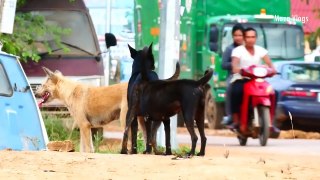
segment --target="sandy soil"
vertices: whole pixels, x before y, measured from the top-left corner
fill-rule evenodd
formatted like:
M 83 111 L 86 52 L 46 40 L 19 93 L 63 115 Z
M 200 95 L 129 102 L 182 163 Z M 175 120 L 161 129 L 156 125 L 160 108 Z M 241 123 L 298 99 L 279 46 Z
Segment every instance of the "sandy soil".
M 167 156 L 145 155 L 141 154 L 135 155 L 108 154 L 69 152 L 56 152 L 52 151 L 32 152 L 20 152 L 5 150 L 0 152 L 0 179 L 131 179 L 159 179 L 163 180 L 180 179 L 254 179 L 252 180 L 261 179 L 320 179 L 319 166 L 320 152 L 318 156 L 312 155 L 295 156 L 288 154 L 270 154 L 246 151 L 245 148 L 236 150 L 230 150 L 225 147 L 207 146 L 205 157 L 194 157 L 190 159 L 178 158 L 174 156 Z M 107 148 L 120 149 L 120 140 L 108 140 L 108 142 L 99 148 Z M 225 131 L 213 131 L 207 130 L 206 135 L 221 135 L 232 136 L 232 133 Z M 292 138 L 292 132 L 282 132 L 282 138 Z M 118 131 L 119 128 L 110 126 L 109 131 Z M 179 128 L 178 133 L 186 133 L 185 128 Z M 296 139 L 300 133 L 300 135 L 305 133 L 301 132 L 295 132 Z M 312 136 L 318 137 L 319 133 Z
M 208 146 L 206 157 L 194 157 L 190 159 L 174 159 L 174 156 L 165 156 L 145 155 L 141 154 L 135 155 L 105 154 L 93 154 L 73 152 L 55 152 L 51 151 L 47 152 L 26 152 L 4 151 L 0 151 L 0 179 L 159 179 L 163 180 L 180 179 L 274 179 L 320 179 L 319 170 L 319 162 L 320 156 L 312 156 L 294 157 L 284 154 L 259 154 L 233 151 L 228 153 L 227 150 L 221 147 L 212 147 Z M 230 154 L 227 158 L 225 154 Z

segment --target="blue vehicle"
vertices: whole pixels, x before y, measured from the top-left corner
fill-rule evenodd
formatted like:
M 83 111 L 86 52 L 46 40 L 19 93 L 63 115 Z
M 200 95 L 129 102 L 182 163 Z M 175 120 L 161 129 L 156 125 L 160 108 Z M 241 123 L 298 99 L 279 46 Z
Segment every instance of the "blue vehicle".
M 5 53 L 0 51 L 0 150 L 6 149 L 19 150 L 43 150 L 47 149 L 48 137 L 39 109 L 24 72 L 17 57 Z
M 298 129 L 310 131 L 316 131 L 320 132 L 320 62 L 308 62 L 286 61 L 282 61 L 280 62 L 275 62 L 274 64 L 279 74 L 269 79 L 268 80 L 276 91 L 278 96 L 277 100 L 276 121 L 276 125 L 282 129 L 291 129 L 291 120 L 292 118 L 293 128 Z

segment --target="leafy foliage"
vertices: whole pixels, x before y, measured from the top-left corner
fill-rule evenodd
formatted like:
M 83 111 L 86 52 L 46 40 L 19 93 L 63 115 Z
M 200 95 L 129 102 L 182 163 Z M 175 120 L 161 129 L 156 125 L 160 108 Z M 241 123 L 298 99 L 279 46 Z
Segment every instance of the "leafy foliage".
M 19 56 L 22 61 L 32 60 L 35 61 L 39 61 L 41 57 L 41 53 L 46 53 L 50 54 L 54 50 L 58 49 L 52 49 L 52 45 L 54 42 L 55 47 L 59 49 L 63 49 L 64 51 L 68 51 L 68 48 L 61 43 L 61 36 L 70 34 L 72 30 L 64 28 L 55 25 L 46 23 L 44 16 L 28 13 L 16 13 L 14 25 L 13 34 L 0 34 L 0 39 L 3 44 L 2 50 L 8 53 L 13 54 Z M 17 7 L 19 7 L 26 3 L 26 0 L 18 0 Z
M 68 50 L 61 42 L 61 35 L 67 35 L 71 33 L 71 29 L 64 29 L 56 25 L 48 24 L 45 23 L 45 18 L 40 15 L 33 15 L 30 13 L 17 13 L 15 19 L 15 23 L 14 27 L 13 34 L 1 34 L 1 40 L 3 44 L 3 51 L 15 55 L 20 56 L 21 60 L 26 61 L 30 59 L 34 61 L 38 61 L 41 59 L 39 44 L 42 49 L 41 51 L 47 52 L 50 54 L 52 51 L 52 47 L 49 45 L 48 37 L 56 44 L 56 46 L 66 51 Z M 38 40 L 43 39 L 43 42 Z
M 317 29 L 317 30 L 309 35 L 307 40 L 308 40 L 310 47 L 311 50 L 314 50 L 317 46 L 317 39 L 320 38 L 320 28 Z

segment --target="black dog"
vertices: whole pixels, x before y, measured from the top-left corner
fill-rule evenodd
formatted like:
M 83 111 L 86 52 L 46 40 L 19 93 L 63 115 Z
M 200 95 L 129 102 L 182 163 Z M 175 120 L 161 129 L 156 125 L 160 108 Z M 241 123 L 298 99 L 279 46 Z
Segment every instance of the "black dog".
M 151 153 L 151 141 L 155 135 L 154 129 L 161 121 L 165 122 L 170 117 L 181 111 L 187 128 L 191 136 L 192 144 L 192 148 L 188 155 L 194 155 L 196 144 L 198 138 L 194 130 L 194 121 L 195 119 L 201 138 L 201 148 L 198 155 L 205 155 L 206 138 L 204 131 L 204 113 L 205 105 L 204 98 L 207 82 L 211 79 L 213 72 L 210 68 L 205 75 L 199 81 L 189 80 L 178 80 L 168 81 L 158 80 L 150 81 L 148 74 L 148 63 L 147 63 L 152 56 L 152 51 L 145 49 L 139 52 L 139 54 L 141 65 L 141 81 L 135 85 L 134 92 L 132 95 L 130 104 L 128 104 L 128 112 L 126 122 L 126 128 L 124 134 L 121 153 L 126 153 L 127 147 L 128 129 L 131 124 L 132 131 L 133 131 L 135 124 L 133 124 L 135 115 L 140 114 L 149 118 L 146 123 L 147 131 L 147 143 L 146 152 Z M 155 122 L 151 131 L 150 119 Z M 136 139 L 132 139 L 132 143 L 134 143 Z
M 150 81 L 157 80 L 159 79 L 157 74 L 153 70 L 155 69 L 154 64 L 154 56 L 153 58 L 152 52 L 152 44 L 148 47 L 150 48 L 146 47 L 142 50 L 137 51 L 129 45 L 128 45 L 130 52 L 132 58 L 134 59 L 132 67 L 132 72 L 128 85 L 128 90 L 127 95 L 128 105 L 127 120 L 132 106 L 132 101 L 133 103 L 132 97 L 134 97 L 135 90 L 134 89 L 135 85 L 141 83 L 141 68 L 144 67 L 146 68 L 146 75 Z M 136 142 L 137 134 L 137 115 L 141 115 L 137 113 L 133 118 L 131 126 L 132 138 L 132 148 L 131 153 L 136 154 L 137 152 L 137 146 Z M 171 154 L 170 135 L 170 121 L 169 116 L 164 122 L 166 138 L 166 154 Z M 178 79 L 180 72 L 180 66 L 177 65 L 175 74 L 170 78 L 165 81 L 168 81 Z M 142 66 L 142 61 L 140 60 L 145 58 L 140 55 L 143 55 L 142 51 L 151 51 L 148 53 L 152 55 L 152 56 L 148 57 L 146 61 L 144 61 L 144 66 Z M 127 148 L 126 150 L 122 149 L 121 153 L 126 154 L 127 152 Z M 154 147 L 156 155 L 157 154 L 159 154 L 156 150 Z M 153 139 L 154 144 L 156 144 L 155 140 L 156 138 Z M 125 127 L 129 127 L 128 125 Z

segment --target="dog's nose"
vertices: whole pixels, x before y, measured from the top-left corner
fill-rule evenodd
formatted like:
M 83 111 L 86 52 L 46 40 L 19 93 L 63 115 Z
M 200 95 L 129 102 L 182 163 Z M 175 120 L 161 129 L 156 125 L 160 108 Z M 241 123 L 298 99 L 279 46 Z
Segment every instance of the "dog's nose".
M 39 93 L 35 93 L 35 97 L 37 98 L 41 98 L 42 97 Z

